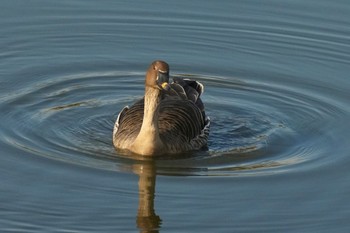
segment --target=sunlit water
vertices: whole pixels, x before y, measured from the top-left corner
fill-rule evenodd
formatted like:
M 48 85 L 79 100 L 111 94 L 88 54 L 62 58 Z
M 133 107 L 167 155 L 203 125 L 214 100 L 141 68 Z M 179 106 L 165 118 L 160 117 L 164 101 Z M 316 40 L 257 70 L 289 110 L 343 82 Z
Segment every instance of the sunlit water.
M 350 113 L 349 48 L 350 31 L 348 27 L 350 8 L 346 2 L 293 1 L 281 3 L 273 1 L 205 3 L 200 2 L 152 3 L 63 1 L 54 4 L 40 1 L 28 1 L 20 5 L 7 0 L 1 10 L 0 67 L 0 148 L 0 169 L 2 180 L 0 191 L 0 229 L 5 232 L 131 232 L 139 231 L 182 232 L 345 232 L 349 227 L 350 210 L 347 206 L 350 189 L 348 168 L 349 160 Z M 212 122 L 208 150 L 171 157 L 148 159 L 120 154 L 112 147 L 112 129 L 119 111 L 142 97 L 145 71 L 154 59 L 164 59 L 170 64 L 171 75 L 196 79 L 205 85 L 203 100 Z

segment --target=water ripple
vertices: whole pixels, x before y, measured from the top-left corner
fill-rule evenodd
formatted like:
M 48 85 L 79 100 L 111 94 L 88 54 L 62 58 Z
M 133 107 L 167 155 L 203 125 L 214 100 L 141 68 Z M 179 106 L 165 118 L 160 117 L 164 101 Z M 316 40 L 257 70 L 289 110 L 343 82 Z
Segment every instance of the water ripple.
M 305 84 L 300 88 L 289 84 L 269 83 L 255 79 L 245 80 L 241 78 L 201 75 L 177 74 L 202 81 L 207 88 L 203 97 L 206 104 L 207 113 L 213 118 L 208 151 L 166 158 L 156 159 L 158 174 L 177 175 L 204 175 L 208 176 L 221 175 L 235 176 L 271 174 L 302 169 L 304 163 L 319 166 L 330 149 L 323 142 L 331 139 L 327 132 L 327 119 L 343 115 L 343 110 L 332 101 L 316 95 L 315 88 L 305 92 Z M 4 130 L 2 140 L 9 145 L 51 159 L 102 169 L 124 171 L 132 170 L 132 165 L 142 158 L 118 154 L 112 147 L 111 132 L 117 114 L 122 107 L 133 102 L 141 96 L 143 91 L 143 75 L 138 72 L 111 72 L 103 72 L 67 74 L 48 82 L 38 83 L 6 97 L 1 106 L 2 112 L 6 112 L 3 126 Z

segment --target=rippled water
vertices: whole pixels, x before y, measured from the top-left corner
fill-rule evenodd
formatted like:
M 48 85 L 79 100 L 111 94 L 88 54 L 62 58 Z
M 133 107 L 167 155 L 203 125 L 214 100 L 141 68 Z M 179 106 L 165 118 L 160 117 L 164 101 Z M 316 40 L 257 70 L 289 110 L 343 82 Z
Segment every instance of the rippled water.
M 349 39 L 350 4 L 340 1 L 265 1 L 205 3 L 199 1 L 185 2 L 116 2 L 110 1 L 90 2 L 73 0 L 50 3 L 43 1 L 26 1 L 19 5 L 14 1 L 5 1 L 0 12 L 0 59 L 0 169 L 2 180 L 0 191 L 0 229 L 4 232 L 150 232 L 262 232 L 346 232 L 349 228 L 350 209 L 347 205 L 350 188 L 348 171 L 350 124 Z M 154 59 L 165 59 L 171 66 L 171 75 L 196 79 L 205 85 L 203 99 L 207 112 L 212 121 L 208 151 L 155 159 L 147 159 L 119 154 L 112 146 L 112 129 L 119 110 L 142 97 L 145 70 Z

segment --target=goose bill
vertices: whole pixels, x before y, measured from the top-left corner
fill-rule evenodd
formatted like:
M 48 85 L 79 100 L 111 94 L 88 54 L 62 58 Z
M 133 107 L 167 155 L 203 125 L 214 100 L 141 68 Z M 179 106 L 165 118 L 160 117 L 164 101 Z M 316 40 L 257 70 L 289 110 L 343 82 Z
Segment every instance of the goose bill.
M 165 82 L 169 82 L 169 74 L 168 72 L 158 71 L 157 78 L 158 85 L 159 84 L 161 84 Z
M 157 79 L 157 83 L 159 87 L 165 90 L 169 90 L 170 89 L 169 80 L 169 73 L 167 72 L 158 71 Z
M 169 83 L 165 82 L 164 81 L 161 85 L 161 88 L 164 90 L 169 91 L 170 90 L 170 86 Z

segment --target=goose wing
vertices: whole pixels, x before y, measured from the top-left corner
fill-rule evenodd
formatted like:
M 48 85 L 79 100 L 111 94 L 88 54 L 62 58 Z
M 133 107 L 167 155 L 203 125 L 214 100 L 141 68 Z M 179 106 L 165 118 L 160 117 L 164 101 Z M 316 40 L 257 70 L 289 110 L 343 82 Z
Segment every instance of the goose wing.
M 169 86 L 178 93 L 178 95 L 184 96 L 186 97 L 181 99 L 187 99 L 193 102 L 201 111 L 204 118 L 206 118 L 205 113 L 204 105 L 200 97 L 204 91 L 204 87 L 200 82 L 193 80 L 188 79 L 184 79 L 180 77 L 173 77 L 173 83 Z
M 179 128 L 177 132 L 182 135 L 182 142 L 189 142 L 191 148 L 196 150 L 201 148 L 207 145 L 207 141 L 209 136 L 210 126 L 210 118 L 206 116 L 205 112 L 204 105 L 200 97 L 204 91 L 204 86 L 199 82 L 194 80 L 181 78 L 182 77 L 173 77 L 173 83 L 171 83 L 171 89 L 177 93 L 177 95 L 181 97 L 182 101 L 173 102 L 170 106 L 174 105 L 174 109 L 168 109 L 164 115 L 170 115 L 172 111 L 176 109 L 175 116 L 171 119 L 175 119 L 179 122 L 173 123 Z M 169 134 L 173 141 L 176 141 L 176 138 L 172 138 L 177 134 Z
M 134 104 L 129 108 L 128 106 L 124 107 L 119 114 L 114 126 L 113 135 L 113 139 L 114 143 L 117 147 L 122 148 L 131 144 L 136 138 L 140 131 L 143 119 L 144 107 L 144 99 L 142 98 Z
M 182 86 L 188 99 L 195 103 L 196 103 L 197 100 L 201 95 L 204 91 L 204 86 L 199 82 L 194 80 L 186 79 L 179 77 L 173 77 L 173 84 L 179 85 Z
M 160 103 L 159 123 L 160 137 L 167 145 L 169 152 L 185 151 L 190 150 L 198 150 L 205 146 L 206 146 L 209 133 L 210 119 L 204 119 L 201 110 L 193 102 L 188 100 L 167 99 Z

